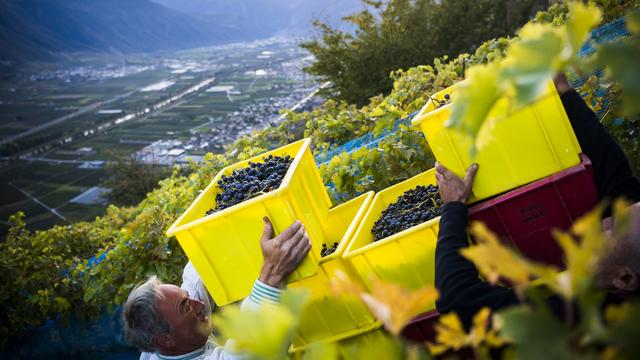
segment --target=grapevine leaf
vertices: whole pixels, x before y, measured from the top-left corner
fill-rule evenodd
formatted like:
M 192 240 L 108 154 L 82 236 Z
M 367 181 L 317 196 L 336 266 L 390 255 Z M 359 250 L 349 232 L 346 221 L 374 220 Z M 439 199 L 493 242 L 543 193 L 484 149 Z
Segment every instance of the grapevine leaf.
M 461 250 L 461 254 L 475 264 L 481 274 L 486 277 L 489 282 L 494 284 L 501 278 L 507 279 L 515 285 L 528 285 L 531 278 L 540 274 L 555 273 L 553 268 L 530 261 L 515 253 L 515 251 L 501 244 L 496 235 L 491 232 L 482 222 L 474 222 L 471 226 L 470 232 L 474 237 L 477 242 L 477 244 Z
M 288 309 L 282 306 L 264 306 L 258 309 L 246 309 L 242 312 L 238 306 L 232 306 L 223 308 L 221 313 L 214 315 L 212 321 L 219 330 L 224 338 L 234 340 L 230 343 L 233 351 L 246 352 L 251 358 L 270 359 L 280 359 L 286 357 L 288 345 L 292 336 L 295 323 L 295 318 Z
M 416 291 L 410 291 L 397 284 L 384 282 L 376 279 L 373 283 L 373 289 L 372 294 L 362 294 L 361 297 L 375 316 L 382 321 L 386 329 L 395 335 L 399 335 L 403 328 L 407 324 L 415 317 L 433 307 L 434 302 L 438 297 L 438 292 L 433 286 L 426 286 Z
M 597 25 L 602 20 L 602 12 L 598 7 L 592 4 L 586 5 L 581 2 L 575 2 L 569 3 L 569 16 L 566 24 L 566 28 L 572 52 L 575 53 L 579 50 L 583 43 L 588 39 L 591 29 Z
M 433 307 L 435 301 L 438 297 L 438 292 L 433 286 L 426 286 L 416 291 L 411 291 L 397 284 L 385 282 L 378 279 L 373 279 L 372 283 L 373 287 L 371 294 L 364 292 L 361 286 L 342 273 L 338 271 L 331 282 L 332 289 L 337 296 L 359 296 L 369 308 L 376 318 L 384 324 L 385 328 L 395 335 L 398 335 L 406 324 L 416 316 L 428 310 Z
M 539 359 L 541 354 L 541 349 L 544 349 L 545 358 L 552 359 L 568 359 L 575 358 L 575 354 L 571 354 L 569 341 L 570 331 L 567 327 L 552 315 L 545 311 L 537 311 L 525 306 L 519 306 L 506 309 L 496 315 L 497 321 L 500 325 L 500 334 L 518 345 L 513 348 L 516 354 L 516 358 L 525 360 L 530 359 Z
M 637 301 L 624 303 L 617 305 L 611 305 L 607 307 L 606 312 L 607 321 L 610 325 L 605 334 L 605 338 L 607 343 L 615 347 L 620 354 L 625 355 L 629 358 L 633 358 L 635 354 L 640 353 L 640 342 L 637 341 L 640 337 L 640 328 L 638 325 L 640 322 L 640 304 Z M 616 358 L 623 358 L 626 356 L 619 356 Z
M 488 329 L 490 322 L 490 317 L 491 313 L 490 308 L 483 308 L 474 316 L 472 326 L 468 334 L 466 333 L 460 320 L 456 313 L 445 314 L 440 316 L 436 325 L 436 342 L 427 344 L 433 355 L 440 355 L 447 351 L 452 350 L 456 351 L 467 346 L 477 349 L 484 346 L 493 347 L 501 347 L 506 341 L 499 337 L 494 330 Z
M 474 66 L 467 71 L 467 81 L 461 84 L 457 90 L 456 100 L 452 104 L 452 112 L 450 117 L 445 124 L 445 126 L 457 129 L 462 133 L 470 136 L 475 137 L 492 108 L 499 97 L 498 76 L 498 70 L 497 65 L 493 64 L 487 65 L 478 65 Z
M 556 71 L 560 70 L 562 66 L 561 57 L 564 43 L 561 34 L 557 29 L 547 25 L 535 24 L 528 24 L 519 33 L 520 39 L 512 44 L 507 51 L 507 56 L 502 64 L 504 76 L 510 81 L 515 91 L 516 106 L 525 105 L 533 101 L 543 92 L 548 81 Z
M 557 275 L 554 280 L 549 282 L 549 286 L 568 300 L 574 299 L 581 284 L 590 279 L 594 273 L 598 263 L 610 250 L 609 242 L 605 238 L 602 231 L 601 216 L 604 207 L 600 205 L 590 212 L 576 221 L 572 229 L 572 233 L 554 232 L 554 236 L 563 250 L 566 258 L 567 270 Z M 578 236 L 581 241 L 576 241 L 573 235 Z
M 611 42 L 601 46 L 598 51 L 596 60 L 599 65 L 605 67 L 607 73 L 613 80 L 617 81 L 619 85 L 623 90 L 622 95 L 623 105 L 622 110 L 625 115 L 632 115 L 640 113 L 640 102 L 636 100 L 640 99 L 640 67 L 637 66 L 638 59 L 640 59 L 640 36 L 634 34 L 634 37 L 620 42 Z

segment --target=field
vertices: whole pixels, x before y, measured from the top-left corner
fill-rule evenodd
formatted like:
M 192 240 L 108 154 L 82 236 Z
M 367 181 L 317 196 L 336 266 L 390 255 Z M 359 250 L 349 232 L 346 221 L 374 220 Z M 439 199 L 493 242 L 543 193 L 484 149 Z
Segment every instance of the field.
M 0 175 L 0 181 L 3 185 L 0 194 L 2 205 L 0 209 L 0 216 L 3 226 L 3 234 L 6 230 L 6 221 L 10 215 L 18 211 L 24 212 L 29 226 L 33 229 L 43 229 L 57 223 L 66 223 L 63 219 L 58 217 L 38 203 L 32 200 L 29 196 L 36 198 L 46 206 L 57 211 L 70 221 L 89 220 L 102 213 L 104 206 L 92 206 L 68 204 L 69 200 L 104 180 L 106 172 L 102 169 L 79 169 L 77 165 L 63 164 L 53 164 L 38 162 L 21 162 L 4 167 Z M 25 191 L 27 195 L 19 190 Z
M 104 165 L 118 157 L 129 155 L 158 140 L 174 139 L 184 141 L 217 131 L 226 133 L 226 137 L 217 138 L 214 149 L 196 148 L 190 153 L 197 155 L 220 148 L 235 137 L 241 127 L 261 126 L 266 120 L 253 110 L 246 109 L 254 104 L 267 103 L 272 99 L 285 97 L 310 81 L 301 74 L 301 58 L 306 57 L 293 43 L 242 44 L 225 48 L 198 49 L 160 56 L 140 55 L 125 61 L 126 66 L 113 65 L 113 59 L 90 58 L 80 59 L 67 66 L 33 64 L 16 72 L 10 81 L 0 83 L 0 182 L 2 188 L 0 206 L 0 237 L 6 233 L 8 216 L 18 211 L 25 212 L 27 225 L 32 229 L 40 229 L 70 221 L 89 220 L 104 212 L 105 206 L 72 204 L 69 200 L 94 186 L 100 185 L 109 175 L 103 165 L 93 169 L 80 168 L 85 161 L 102 161 Z M 208 86 L 186 94 L 181 94 L 208 79 L 214 79 Z M 131 114 L 136 116 L 131 120 L 115 121 Z

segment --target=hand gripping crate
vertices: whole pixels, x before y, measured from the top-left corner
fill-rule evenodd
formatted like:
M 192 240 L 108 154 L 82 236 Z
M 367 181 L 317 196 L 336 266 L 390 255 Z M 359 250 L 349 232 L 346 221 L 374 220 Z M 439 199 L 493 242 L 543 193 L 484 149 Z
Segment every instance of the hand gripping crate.
M 434 94 L 412 121 L 412 125 L 419 127 L 424 134 L 437 160 L 457 175 L 463 177 L 467 169 L 474 161 L 480 165 L 473 187 L 471 202 L 488 198 L 576 165 L 580 162 L 579 154 L 581 150 L 553 82 L 549 81 L 544 94 L 531 104 L 512 111 L 512 102 L 506 98 L 500 99 L 491 111 L 482 131 L 478 135 L 475 157 L 472 156 L 473 139 L 443 125 L 451 115 L 452 104 L 445 104 L 439 107 L 447 94 L 452 102 L 456 102 L 456 90 L 465 83 L 460 83 Z
M 435 169 L 431 169 L 416 176 L 381 191 L 374 197 L 373 202 L 346 249 L 345 258 L 368 288 L 372 289 L 372 279 L 377 278 L 384 281 L 397 283 L 407 288 L 416 290 L 425 285 L 434 285 L 435 259 L 435 252 L 440 216 L 375 242 L 371 229 L 383 210 L 391 203 L 395 202 L 403 193 L 419 185 L 436 185 Z M 426 312 L 435 308 L 435 303 L 422 310 Z
M 563 252 L 552 235 L 553 229 L 568 230 L 577 218 L 585 214 L 597 204 L 598 198 L 590 160 L 583 153 L 580 164 L 473 206 L 469 210 L 470 221 L 482 221 L 506 243 L 517 248 L 522 254 L 531 259 L 564 267 Z
M 291 352 L 299 352 L 307 348 L 309 344 L 319 341 L 331 342 L 353 336 L 370 330 L 381 325 L 376 320 L 362 301 L 355 297 L 334 296 L 330 286 L 330 281 L 338 270 L 359 280 L 350 273 L 342 257 L 348 242 L 354 234 L 370 205 L 375 193 L 368 192 L 329 210 L 328 226 L 325 232 L 325 240 L 328 248 L 335 242 L 339 242 L 335 252 L 320 259 L 318 273 L 313 276 L 289 284 L 289 288 L 305 288 L 311 290 L 310 300 L 303 310 L 298 328 L 291 347 Z
M 262 218 L 267 215 L 272 222 L 276 235 L 298 219 L 303 223 L 311 239 L 312 247 L 308 255 L 288 280 L 290 283 L 316 274 L 319 260 L 321 246 L 325 241 L 324 229 L 328 226 L 328 216 L 331 203 L 310 150 L 310 139 L 304 139 L 280 148 L 224 168 L 216 176 L 210 184 L 167 231 L 168 236 L 175 235 L 181 246 L 199 274 L 215 302 L 220 306 L 242 299 L 250 294 L 252 285 L 258 277 L 263 260 L 259 242 L 264 226 Z M 289 155 L 294 158 L 279 188 L 205 217 L 205 212 L 215 206 L 215 196 L 219 190 L 217 182 L 224 175 L 230 175 L 234 169 L 247 167 L 249 162 L 261 162 L 266 155 L 280 156 Z

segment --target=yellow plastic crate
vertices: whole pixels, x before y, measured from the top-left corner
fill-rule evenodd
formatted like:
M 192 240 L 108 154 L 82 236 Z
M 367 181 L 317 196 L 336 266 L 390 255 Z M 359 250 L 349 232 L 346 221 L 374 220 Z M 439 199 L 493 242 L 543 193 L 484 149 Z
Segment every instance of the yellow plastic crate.
M 167 231 L 168 236 L 175 235 L 181 246 L 199 274 L 215 302 L 220 306 L 240 300 L 249 295 L 253 284 L 259 275 L 263 260 L 259 242 L 264 226 L 262 216 L 269 216 L 277 234 L 293 223 L 297 218 L 303 223 L 311 239 L 312 247 L 306 258 L 289 278 L 289 282 L 299 280 L 316 274 L 320 257 L 321 244 L 325 242 L 324 230 L 328 224 L 328 215 L 331 202 L 323 184 L 310 149 L 310 139 L 304 139 L 245 161 L 226 167 L 219 172 L 210 184 L 197 198 L 186 211 Z M 215 196 L 219 190 L 216 182 L 224 175 L 230 175 L 234 169 L 248 166 L 248 162 L 263 162 L 262 158 L 268 155 L 280 156 L 291 155 L 294 159 L 279 188 L 221 211 L 205 216 L 206 211 L 215 206 Z
M 372 280 L 377 278 L 384 281 L 396 283 L 410 289 L 416 290 L 428 284 L 434 285 L 435 259 L 435 252 L 440 216 L 375 242 L 371 229 L 380 216 L 383 210 L 405 192 L 419 185 L 436 185 L 435 169 L 431 169 L 416 176 L 381 191 L 374 198 L 372 204 L 347 247 L 344 257 L 368 288 L 372 291 Z M 431 304 L 421 311 L 425 312 L 435 308 L 435 304 Z
M 411 123 L 422 130 L 436 158 L 439 162 L 459 176 L 464 176 L 466 170 L 474 161 L 481 165 L 472 190 L 472 202 L 496 195 L 550 175 L 576 165 L 580 162 L 579 154 L 581 150 L 553 82 L 550 81 L 544 94 L 536 102 L 511 112 L 512 103 L 507 99 L 500 99 L 490 113 L 486 125 L 490 130 L 479 135 L 475 158 L 471 158 L 472 139 L 444 126 L 451 113 L 451 104 L 437 108 L 437 101 L 429 100 Z M 442 101 L 445 94 L 449 94 L 452 102 L 456 101 L 455 92 L 462 82 L 432 95 L 437 100 Z
M 353 336 L 370 330 L 379 326 L 379 324 L 362 301 L 354 297 L 337 297 L 333 295 L 329 282 L 338 270 L 357 279 L 348 269 L 342 258 L 348 242 L 354 234 L 369 207 L 374 196 L 374 192 L 368 192 L 329 210 L 329 219 L 325 234 L 325 239 L 328 248 L 335 242 L 339 243 L 335 252 L 328 256 L 321 258 L 318 273 L 311 277 L 289 284 L 289 288 L 306 288 L 311 290 L 311 298 L 303 310 L 298 328 L 292 344 L 292 351 L 297 352 L 303 350 L 310 344 L 317 341 L 333 341 Z
M 380 344 L 389 334 L 378 324 L 377 326 L 363 333 L 339 340 L 325 342 L 330 343 L 335 342 L 339 359 L 348 360 L 360 360 L 363 353 L 366 353 L 366 349 L 375 349 L 375 346 Z M 291 359 L 301 359 L 305 356 L 304 351 L 298 351 L 291 354 Z

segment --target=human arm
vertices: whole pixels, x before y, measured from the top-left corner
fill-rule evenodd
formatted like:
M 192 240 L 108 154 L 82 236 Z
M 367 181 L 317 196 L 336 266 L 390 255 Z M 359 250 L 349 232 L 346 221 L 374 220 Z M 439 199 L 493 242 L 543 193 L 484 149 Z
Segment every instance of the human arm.
M 441 294 L 436 306 L 440 313 L 456 312 L 466 327 L 470 326 L 472 318 L 481 308 L 486 306 L 494 310 L 518 303 L 515 293 L 510 289 L 493 286 L 481 280 L 477 270 L 474 265 L 460 254 L 460 250 L 468 246 L 467 226 L 468 210 L 466 203 L 470 193 L 477 166 L 469 169 L 464 179 L 459 178 L 441 165 L 436 163 L 436 177 L 444 204 L 441 217 L 436 249 L 435 284 Z
M 627 159 L 622 150 L 600 122 L 597 116 L 587 105 L 577 91 L 570 86 L 565 76 L 560 74 L 553 79 L 577 139 L 583 152 L 588 156 L 592 163 L 596 188 L 600 199 L 613 200 L 622 196 L 632 202 L 640 201 L 640 182 L 633 175 Z

